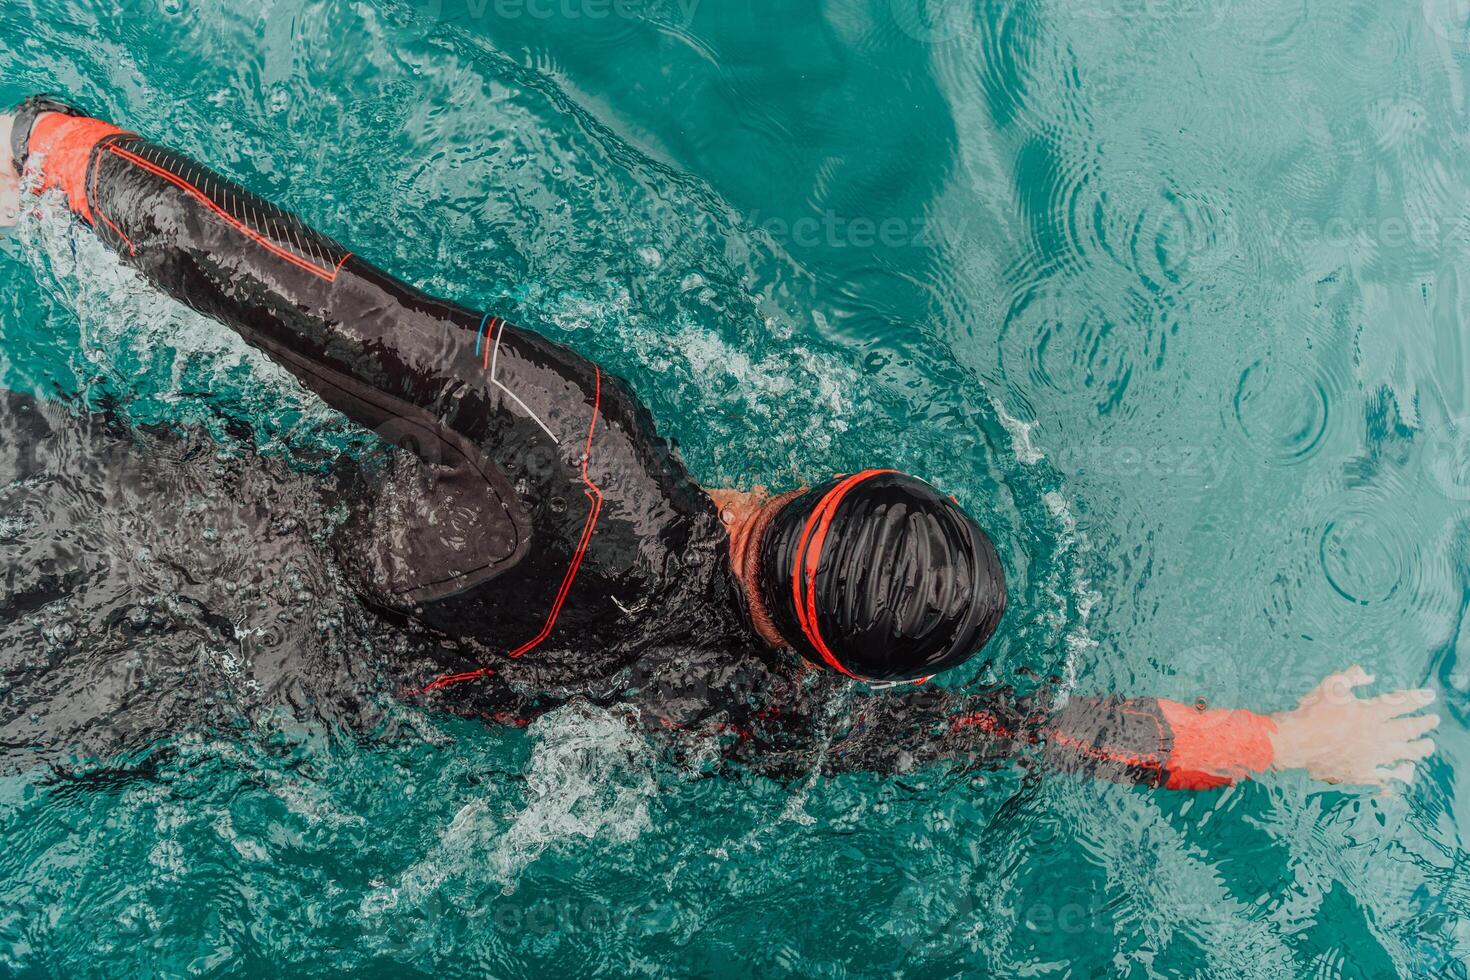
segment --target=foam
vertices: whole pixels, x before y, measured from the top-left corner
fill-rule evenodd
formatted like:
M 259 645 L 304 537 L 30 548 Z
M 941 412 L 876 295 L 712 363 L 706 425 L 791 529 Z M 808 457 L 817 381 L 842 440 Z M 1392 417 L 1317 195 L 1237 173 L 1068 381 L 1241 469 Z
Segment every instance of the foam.
M 523 804 L 503 814 L 485 797 L 466 799 L 440 833 L 435 844 L 391 883 L 385 882 L 365 897 L 358 911 L 368 920 L 401 913 L 406 909 L 430 907 L 441 888 L 476 894 L 495 884 L 503 894 L 513 893 L 524 870 L 549 849 L 567 841 L 581 839 L 616 844 L 630 844 L 652 826 L 649 805 L 656 791 L 655 756 L 646 742 L 632 731 L 622 717 L 585 705 L 573 704 L 543 715 L 527 729 L 536 742 L 524 770 Z

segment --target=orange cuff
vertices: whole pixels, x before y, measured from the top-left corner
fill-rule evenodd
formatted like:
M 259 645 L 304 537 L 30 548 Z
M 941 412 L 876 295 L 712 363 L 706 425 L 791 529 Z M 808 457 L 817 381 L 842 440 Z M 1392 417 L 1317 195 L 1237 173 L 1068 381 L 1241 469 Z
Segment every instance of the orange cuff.
M 1274 751 L 1270 737 L 1277 729 L 1270 717 L 1243 710 L 1202 710 L 1190 705 L 1159 699 L 1157 703 L 1172 732 L 1173 747 L 1165 768 L 1169 778 L 1165 784 L 1168 789 L 1200 790 L 1223 786 L 1269 768 L 1274 758 Z
M 86 179 L 92 150 L 104 138 L 124 131 L 106 122 L 92 118 L 67 116 L 56 112 L 40 116 L 31 130 L 27 147 L 27 171 L 38 167 L 40 178 L 37 193 L 56 188 L 63 190 L 72 211 L 94 224 L 87 196 Z

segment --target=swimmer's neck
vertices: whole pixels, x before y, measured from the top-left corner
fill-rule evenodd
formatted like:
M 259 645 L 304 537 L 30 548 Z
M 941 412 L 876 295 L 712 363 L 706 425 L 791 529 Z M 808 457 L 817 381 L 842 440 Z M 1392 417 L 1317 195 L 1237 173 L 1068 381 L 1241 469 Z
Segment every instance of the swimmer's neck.
M 764 488 L 758 487 L 750 492 L 731 489 L 710 489 L 706 491 L 715 504 L 729 536 L 729 558 L 732 571 L 744 595 L 752 626 L 765 642 L 777 648 L 789 645 L 772 622 L 760 593 L 758 577 L 759 550 L 761 539 L 771 520 L 792 495 L 773 496 Z

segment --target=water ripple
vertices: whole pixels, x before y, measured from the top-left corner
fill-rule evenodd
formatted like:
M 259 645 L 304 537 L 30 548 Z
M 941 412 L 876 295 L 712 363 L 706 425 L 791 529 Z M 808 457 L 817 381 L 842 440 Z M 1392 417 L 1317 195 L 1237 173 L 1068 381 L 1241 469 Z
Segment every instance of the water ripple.
M 1249 451 L 1261 453 L 1279 465 L 1297 465 L 1312 457 L 1322 446 L 1331 418 L 1331 401 L 1326 387 L 1308 371 L 1278 357 L 1256 360 L 1241 373 L 1231 404 L 1233 430 L 1244 439 Z

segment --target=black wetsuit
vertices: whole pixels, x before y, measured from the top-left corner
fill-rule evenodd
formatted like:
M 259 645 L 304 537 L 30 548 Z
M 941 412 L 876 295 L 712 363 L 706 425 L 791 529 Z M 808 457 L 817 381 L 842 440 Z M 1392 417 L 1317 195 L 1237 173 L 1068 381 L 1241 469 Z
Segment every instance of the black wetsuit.
M 164 147 L 96 120 L 53 116 L 33 133 L 34 109 L 18 116 L 13 149 L 43 188 L 58 188 L 125 264 L 171 296 L 233 328 L 347 417 L 411 453 L 356 480 L 349 518 L 334 538 L 342 566 L 371 606 L 418 622 L 456 641 L 436 670 L 409 669 L 401 682 L 443 706 L 518 724 L 572 698 L 630 707 L 644 725 L 721 737 L 727 753 L 767 769 L 864 768 L 889 771 L 936 758 L 973 766 L 1037 741 L 1057 764 L 1123 778 L 1181 785 L 1169 765 L 1174 737 L 1162 702 L 1075 699 L 1057 716 L 992 691 L 960 695 L 930 687 L 884 692 L 852 691 L 848 680 L 800 669 L 798 660 L 766 648 L 748 626 L 728 560 L 728 538 L 714 505 L 655 431 L 650 416 L 622 382 L 572 351 L 487 312 L 436 299 L 396 279 L 241 186 Z M 829 707 L 843 696 L 849 700 L 834 723 Z

